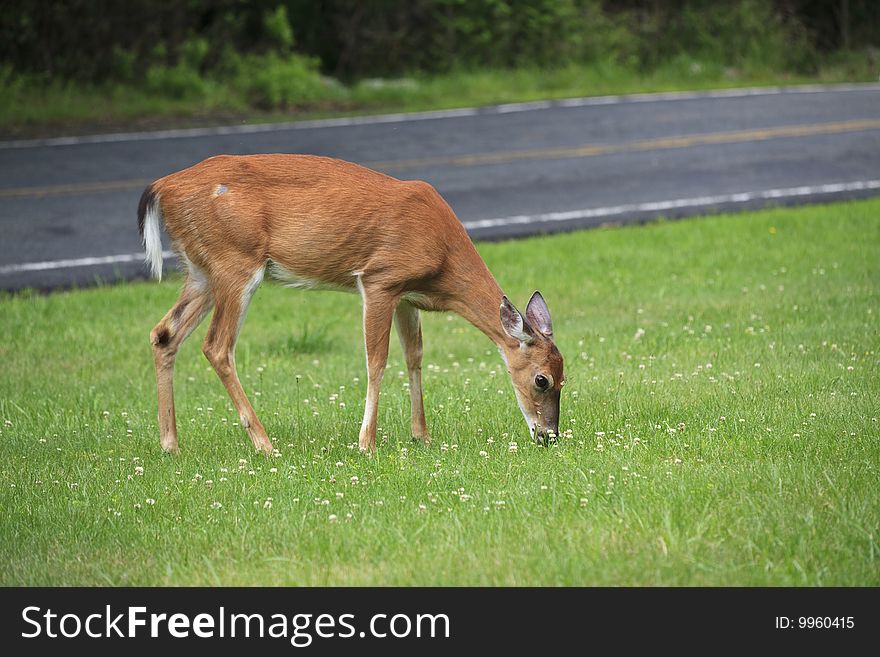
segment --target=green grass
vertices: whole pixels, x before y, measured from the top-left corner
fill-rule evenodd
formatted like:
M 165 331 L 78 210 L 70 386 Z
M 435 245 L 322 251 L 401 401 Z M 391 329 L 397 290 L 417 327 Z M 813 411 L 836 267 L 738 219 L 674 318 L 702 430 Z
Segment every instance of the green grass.
M 877 66 L 869 57 L 857 53 L 828 60 L 814 75 L 800 75 L 760 68 L 737 69 L 682 56 L 646 73 L 611 62 L 568 66 L 550 70 L 535 69 L 468 71 L 432 76 L 422 75 L 396 80 L 365 80 L 346 86 L 328 78 L 319 83 L 317 75 L 303 77 L 304 91 L 290 90 L 300 98 L 282 110 L 258 109 L 248 88 L 257 72 L 248 70 L 232 80 L 203 79 L 193 72 L 173 89 L 131 83 L 90 86 L 22 77 L 0 69 L 0 135 L 5 137 L 124 129 L 134 127 L 149 128 L 210 123 L 288 121 L 367 113 L 426 110 L 595 95 L 811 83 L 864 82 L 877 80 Z M 268 77 L 265 83 L 292 84 L 284 68 L 265 72 Z
M 265 285 L 256 296 L 238 348 L 238 371 L 280 454 L 274 458 L 255 456 L 222 387 L 199 351 L 205 325 L 183 346 L 178 363 L 176 392 L 182 453 L 176 458 L 159 453 L 149 330 L 175 300 L 178 282 L 132 284 L 45 296 L 15 296 L 0 300 L 0 553 L 3 585 L 252 585 L 880 585 L 880 386 L 877 349 L 880 302 L 880 200 L 795 208 L 479 245 L 506 292 L 521 304 L 536 286 L 548 299 L 567 369 L 561 426 L 571 431 L 556 447 L 543 448 L 530 443 L 499 356 L 484 337 L 457 316 L 425 315 L 425 386 L 433 446 L 411 444 L 401 353 L 395 340 L 380 405 L 380 450 L 374 458 L 355 450 L 365 386 L 358 298 L 338 293 L 304 293 Z

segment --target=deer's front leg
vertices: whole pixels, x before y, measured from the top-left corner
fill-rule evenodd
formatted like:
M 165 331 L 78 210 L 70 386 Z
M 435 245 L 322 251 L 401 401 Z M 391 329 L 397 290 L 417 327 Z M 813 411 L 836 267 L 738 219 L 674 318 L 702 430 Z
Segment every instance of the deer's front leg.
M 367 366 L 367 391 L 364 414 L 359 436 L 359 446 L 361 451 L 375 451 L 379 391 L 387 360 L 392 317 L 397 299 L 386 292 L 369 288 L 358 276 L 358 286 L 362 295 L 363 307 L 363 325 Z
M 411 402 L 411 422 L 412 436 L 421 440 L 426 444 L 430 443 L 425 414 L 423 398 L 421 374 L 422 354 L 423 352 L 419 310 L 407 301 L 401 301 L 394 312 L 395 324 L 402 348 L 408 371 Z

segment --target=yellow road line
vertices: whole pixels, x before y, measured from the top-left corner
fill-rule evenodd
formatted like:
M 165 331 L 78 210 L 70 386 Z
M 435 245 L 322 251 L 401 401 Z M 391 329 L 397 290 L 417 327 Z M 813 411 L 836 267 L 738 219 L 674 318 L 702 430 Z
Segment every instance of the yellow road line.
M 770 128 L 711 133 L 649 139 L 623 143 L 586 145 L 571 147 L 549 148 L 412 159 L 371 162 L 367 164 L 375 169 L 396 171 L 436 166 L 447 167 L 463 167 L 528 161 L 590 157 L 613 154 L 687 148 L 693 146 L 751 142 L 782 138 L 838 134 L 850 132 L 880 129 L 880 120 L 867 119 L 840 122 L 794 125 Z M 37 198 L 52 195 L 95 193 L 143 188 L 152 181 L 144 179 L 134 179 L 102 182 L 82 183 L 0 189 L 0 198 Z
M 602 155 L 682 148 L 704 145 L 759 141 L 780 138 L 835 134 L 857 131 L 880 129 L 880 120 L 856 120 L 843 122 L 784 126 L 775 128 L 757 129 L 649 139 L 626 143 L 589 145 L 573 147 L 550 148 L 417 159 L 380 162 L 375 162 L 370 165 L 380 169 L 408 169 L 432 166 L 447 166 L 462 167 L 513 162 L 517 161 L 591 157 Z
M 125 180 L 99 182 L 77 183 L 44 186 L 24 187 L 4 189 L 0 189 L 0 198 L 39 198 L 43 196 L 102 192 L 133 189 L 137 188 L 142 189 L 153 181 L 148 179 L 131 179 Z

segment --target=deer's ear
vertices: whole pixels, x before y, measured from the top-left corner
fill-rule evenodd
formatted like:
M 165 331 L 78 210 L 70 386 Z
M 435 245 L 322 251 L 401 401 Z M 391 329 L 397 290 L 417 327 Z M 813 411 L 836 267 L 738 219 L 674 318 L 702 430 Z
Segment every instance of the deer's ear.
M 525 344 L 531 343 L 534 339 L 531 328 L 524 319 L 521 314 L 513 305 L 506 296 L 503 296 L 500 308 L 500 317 L 502 326 L 507 334 L 511 337 Z
M 552 337 L 553 331 L 550 312 L 540 292 L 536 291 L 532 296 L 527 306 L 526 313 L 526 317 L 529 324 L 547 337 Z

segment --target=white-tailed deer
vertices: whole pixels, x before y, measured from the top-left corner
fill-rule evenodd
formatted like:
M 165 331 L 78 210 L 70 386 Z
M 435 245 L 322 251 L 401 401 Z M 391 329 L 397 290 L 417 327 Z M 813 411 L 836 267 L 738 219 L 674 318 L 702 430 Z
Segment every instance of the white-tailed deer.
M 361 450 L 374 450 L 380 384 L 386 364 L 392 320 L 396 326 L 409 372 L 413 436 L 428 442 L 421 381 L 422 340 L 419 310 L 452 310 L 473 324 L 497 345 L 508 367 L 519 406 L 533 436 L 542 441 L 558 432 L 560 390 L 563 384 L 563 358 L 554 344 L 550 312 L 538 291 L 531 297 L 524 317 L 505 297 L 452 210 L 430 185 L 416 181 L 401 181 L 354 164 L 329 158 L 299 155 L 217 156 L 153 182 L 143 193 L 138 210 L 139 228 L 154 276 L 161 278 L 163 260 L 160 234 L 162 222 L 186 271 L 181 297 L 150 333 L 158 384 L 158 412 L 161 446 L 167 451 L 178 450 L 173 394 L 173 366 L 179 346 L 214 306 L 214 314 L 202 349 L 224 384 L 256 449 L 271 453 L 272 444 L 246 396 L 235 370 L 235 345 L 250 302 L 266 271 L 288 285 L 311 288 L 323 287 L 360 292 L 363 304 L 363 327 L 367 365 L 367 393 L 359 440 Z

